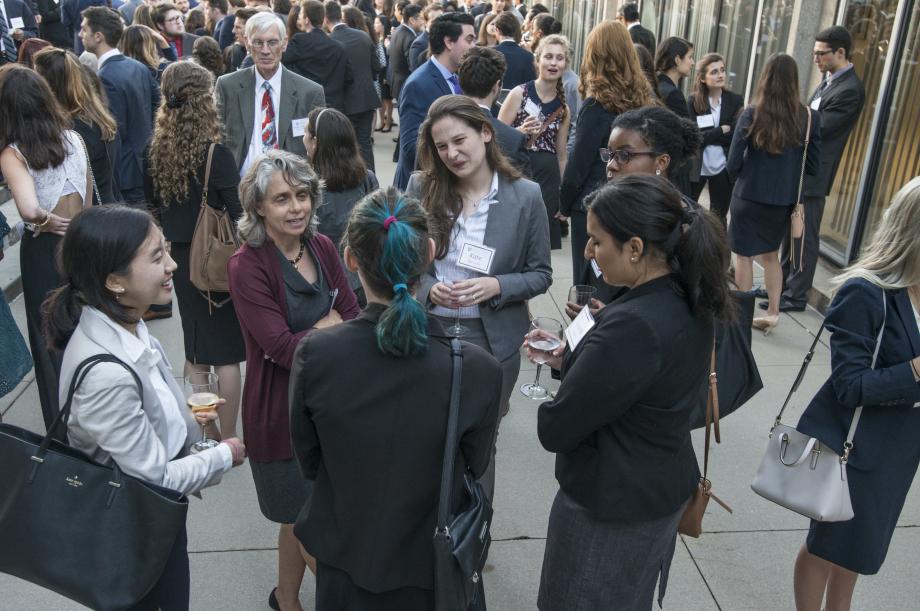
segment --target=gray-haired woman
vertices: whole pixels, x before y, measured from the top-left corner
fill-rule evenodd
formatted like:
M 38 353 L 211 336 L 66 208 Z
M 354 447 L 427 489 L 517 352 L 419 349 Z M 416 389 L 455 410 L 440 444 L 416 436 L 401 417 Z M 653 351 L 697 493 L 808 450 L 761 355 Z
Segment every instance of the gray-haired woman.
M 354 318 L 359 312 L 356 298 L 346 279 L 335 245 L 326 237 L 316 232 L 315 210 L 322 202 L 318 176 L 300 156 L 274 149 L 255 158 L 239 185 L 243 214 L 238 227 L 244 243 L 228 263 L 230 290 L 243 332 L 246 348 L 246 375 L 242 398 L 243 430 L 251 458 L 251 468 L 262 513 L 267 519 L 281 524 L 279 535 L 279 573 L 277 589 L 272 591 L 269 601 L 271 608 L 301 609 L 297 597 L 307 562 L 312 563 L 293 535 L 293 524 L 310 494 L 310 484 L 302 477 L 292 455 L 288 411 L 288 380 L 296 346 L 308 332 Z

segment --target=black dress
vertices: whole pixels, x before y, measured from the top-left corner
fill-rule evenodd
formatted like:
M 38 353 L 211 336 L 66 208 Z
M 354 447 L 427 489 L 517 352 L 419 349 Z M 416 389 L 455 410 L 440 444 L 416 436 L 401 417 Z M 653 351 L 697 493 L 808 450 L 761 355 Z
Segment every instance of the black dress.
M 94 194 L 94 205 L 113 203 L 119 200 L 114 193 L 112 157 L 114 142 L 105 142 L 102 138 L 102 133 L 99 126 L 91 124 L 77 117 L 74 121 L 74 130 L 80 134 L 86 147 L 91 167 L 98 192 L 98 196 Z
M 186 360 L 192 363 L 217 366 L 238 363 L 245 360 L 245 345 L 233 304 L 228 293 L 211 293 L 211 301 L 224 304 L 220 307 L 209 307 L 208 301 L 190 281 L 190 247 L 200 208 L 206 161 L 206 152 L 193 180 L 189 181 L 188 192 L 183 201 L 164 202 L 156 195 L 149 169 L 145 173 L 145 192 L 154 214 L 161 224 L 166 239 L 171 242 L 171 254 L 178 266 L 173 278 L 182 324 Z M 217 144 L 214 151 L 208 191 L 208 205 L 218 209 L 227 209 L 235 224 L 242 214 L 237 188 L 239 179 L 232 153 L 223 144 Z

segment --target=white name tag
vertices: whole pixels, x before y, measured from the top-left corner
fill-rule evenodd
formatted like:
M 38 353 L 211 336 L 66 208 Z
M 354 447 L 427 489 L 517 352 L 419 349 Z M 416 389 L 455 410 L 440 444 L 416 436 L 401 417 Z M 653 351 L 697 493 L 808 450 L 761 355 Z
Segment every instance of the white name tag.
M 697 116 L 696 120 L 699 128 L 701 129 L 715 127 L 715 122 L 711 114 Z
M 820 110 L 821 98 L 819 97 L 817 98 L 816 98 L 811 102 L 810 107 L 813 110 L 818 111 Z
M 492 261 L 495 253 L 495 249 L 486 246 L 469 243 L 464 243 L 461 249 L 457 264 L 458 266 L 488 275 L 490 271 Z
M 22 17 L 14 17 L 10 19 L 10 23 L 13 29 L 20 29 L 24 28 L 24 21 Z
M 591 259 L 591 266 L 593 271 L 598 278 L 602 276 L 602 271 L 594 259 Z
M 541 113 L 541 107 L 532 100 L 528 100 L 524 107 L 524 111 L 529 115 L 534 118 L 538 118 Z
M 588 307 L 586 305 L 567 328 L 564 332 L 569 350 L 574 351 L 577 346 L 591 328 L 595 325 L 595 321 Z
M 303 138 L 303 135 L 307 128 L 307 123 L 308 119 L 305 117 L 302 119 L 293 119 L 291 122 L 291 129 L 292 135 L 296 138 Z

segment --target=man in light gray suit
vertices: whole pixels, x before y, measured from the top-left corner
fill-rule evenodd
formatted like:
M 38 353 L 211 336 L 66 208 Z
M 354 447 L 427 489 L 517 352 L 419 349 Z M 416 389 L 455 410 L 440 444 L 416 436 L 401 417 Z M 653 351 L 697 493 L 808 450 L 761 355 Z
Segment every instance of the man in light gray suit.
M 233 153 L 242 176 L 252 161 L 265 150 L 277 148 L 308 157 L 302 141 L 307 116 L 314 107 L 326 105 L 322 86 L 282 67 L 280 61 L 288 43 L 285 23 L 273 13 L 265 12 L 251 17 L 246 23 L 246 38 L 249 51 L 255 65 L 220 77 L 217 82 L 216 91 L 219 113 L 224 132 L 224 143 Z

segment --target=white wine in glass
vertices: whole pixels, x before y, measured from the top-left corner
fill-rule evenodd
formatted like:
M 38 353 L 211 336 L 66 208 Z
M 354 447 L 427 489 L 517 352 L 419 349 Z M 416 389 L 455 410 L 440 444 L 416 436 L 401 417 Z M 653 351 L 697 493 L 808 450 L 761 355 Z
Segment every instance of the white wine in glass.
M 187 404 L 193 413 L 215 411 L 219 400 L 218 376 L 211 372 L 195 372 L 184 378 L 188 393 Z M 192 444 L 190 451 L 199 452 L 218 446 L 220 441 L 207 438 L 205 425 L 201 425 L 202 433 L 202 439 Z

